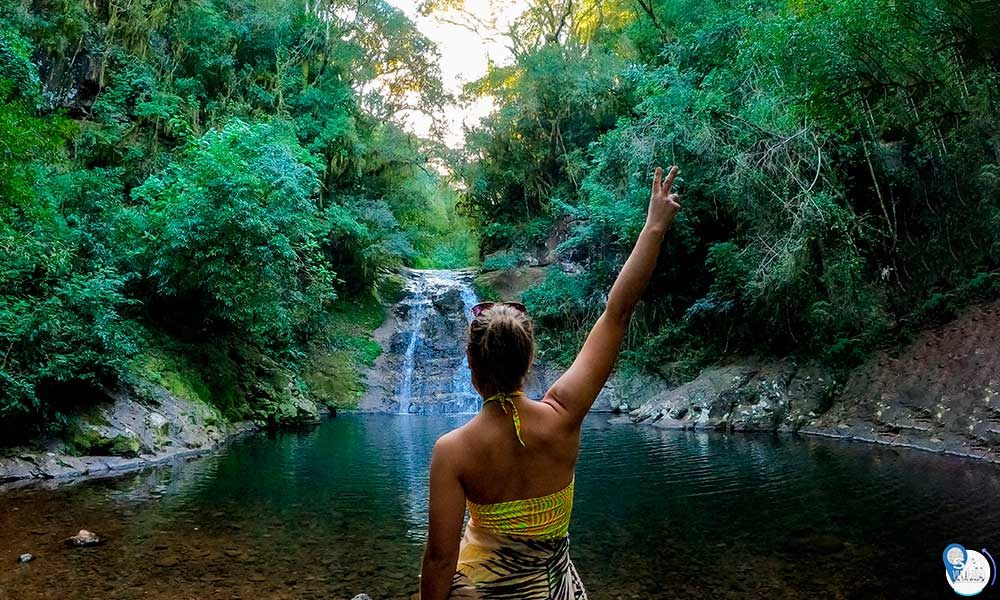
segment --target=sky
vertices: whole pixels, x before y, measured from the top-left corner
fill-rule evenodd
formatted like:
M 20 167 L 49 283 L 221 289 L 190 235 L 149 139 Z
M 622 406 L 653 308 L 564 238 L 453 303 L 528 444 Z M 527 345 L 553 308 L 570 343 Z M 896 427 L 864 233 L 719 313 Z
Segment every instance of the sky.
M 421 15 L 415 10 L 419 0 L 388 0 L 389 3 L 403 11 L 414 21 L 421 32 L 438 45 L 441 56 L 440 66 L 445 89 L 456 95 L 460 94 L 464 85 L 485 75 L 489 59 L 500 64 L 508 63 L 512 55 L 502 43 L 487 39 L 500 32 L 484 32 L 480 35 L 464 27 Z M 463 124 L 474 124 L 491 111 L 494 102 L 489 98 L 482 98 L 470 106 L 452 106 L 447 111 L 447 133 L 445 142 L 452 148 L 462 147 L 463 139 Z M 527 0 L 508 1 L 510 7 L 498 20 L 500 29 L 523 10 Z M 422 136 L 428 135 L 429 118 L 423 115 L 409 115 L 411 131 Z M 491 0 L 465 0 L 466 9 L 477 15 L 490 14 Z

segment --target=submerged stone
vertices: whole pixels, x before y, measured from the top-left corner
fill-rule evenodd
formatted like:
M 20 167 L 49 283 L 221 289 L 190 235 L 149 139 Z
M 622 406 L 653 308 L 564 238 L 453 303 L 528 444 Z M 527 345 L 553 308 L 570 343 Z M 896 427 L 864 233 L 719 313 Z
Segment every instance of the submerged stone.
M 156 567 L 166 568 L 170 568 L 176 566 L 179 562 L 176 556 L 169 555 L 160 558 L 154 563 Z
M 81 529 L 76 535 L 68 538 L 64 542 L 67 547 L 88 547 L 102 544 L 106 541 L 94 533 L 84 529 Z

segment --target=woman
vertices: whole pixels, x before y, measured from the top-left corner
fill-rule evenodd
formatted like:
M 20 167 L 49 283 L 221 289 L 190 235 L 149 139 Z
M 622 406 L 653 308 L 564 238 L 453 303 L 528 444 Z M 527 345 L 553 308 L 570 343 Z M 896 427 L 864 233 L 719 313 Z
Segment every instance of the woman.
M 634 308 L 652 275 L 664 236 L 680 207 L 678 196 L 670 192 L 678 168 L 672 167 L 664 182 L 661 169 L 656 169 L 646 223 L 632 252 L 612 288 L 606 306 L 575 361 L 538 403 L 527 399 L 521 388 L 534 357 L 532 326 L 523 306 L 516 303 L 485 303 L 476 307 L 470 328 L 467 352 L 474 386 L 484 399 L 483 410 L 465 425 L 441 437 L 434 446 L 430 470 L 429 530 L 421 577 L 421 600 L 468 599 L 586 599 L 584 588 L 569 557 L 568 525 L 572 506 L 575 463 L 577 459 L 582 421 L 611 373 Z M 463 538 L 461 530 L 467 507 L 471 516 Z

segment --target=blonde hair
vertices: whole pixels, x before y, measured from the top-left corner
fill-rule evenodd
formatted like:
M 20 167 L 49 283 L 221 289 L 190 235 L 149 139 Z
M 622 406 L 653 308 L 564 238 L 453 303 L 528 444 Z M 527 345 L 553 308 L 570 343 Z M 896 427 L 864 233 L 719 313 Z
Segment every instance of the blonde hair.
M 483 311 L 470 323 L 467 347 L 470 366 L 480 384 L 489 386 L 499 392 L 513 392 L 519 389 L 533 362 L 535 353 L 533 330 L 531 321 L 526 314 L 509 305 L 497 304 Z

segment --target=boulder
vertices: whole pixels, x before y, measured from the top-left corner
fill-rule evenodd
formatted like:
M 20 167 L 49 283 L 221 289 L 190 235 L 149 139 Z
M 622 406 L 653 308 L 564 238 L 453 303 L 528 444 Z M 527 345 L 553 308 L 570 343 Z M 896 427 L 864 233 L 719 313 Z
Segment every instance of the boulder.
M 0 483 L 16 481 L 36 477 L 38 470 L 37 465 L 32 462 L 21 457 L 11 458 L 4 458 L 0 457 Z
M 663 419 L 683 422 L 684 428 L 695 429 L 729 429 L 732 410 L 740 400 L 740 392 L 756 371 L 753 367 L 742 365 L 707 368 L 695 380 L 673 389 L 665 389 L 653 397 L 651 401 L 630 413 L 634 422 L 644 422 L 655 423 Z
M 155 566 L 162 568 L 171 568 L 177 566 L 179 562 L 178 558 L 174 555 L 166 555 L 158 558 L 154 563 Z
M 630 412 L 633 422 L 647 423 L 666 428 L 732 431 L 761 431 L 798 430 L 821 412 L 828 409 L 833 387 L 833 377 L 817 366 L 800 367 L 790 360 L 760 365 L 748 360 L 748 364 L 735 364 L 707 368 L 692 381 L 675 388 L 668 387 L 664 381 L 658 383 L 636 379 L 634 397 L 648 399 L 647 403 Z

